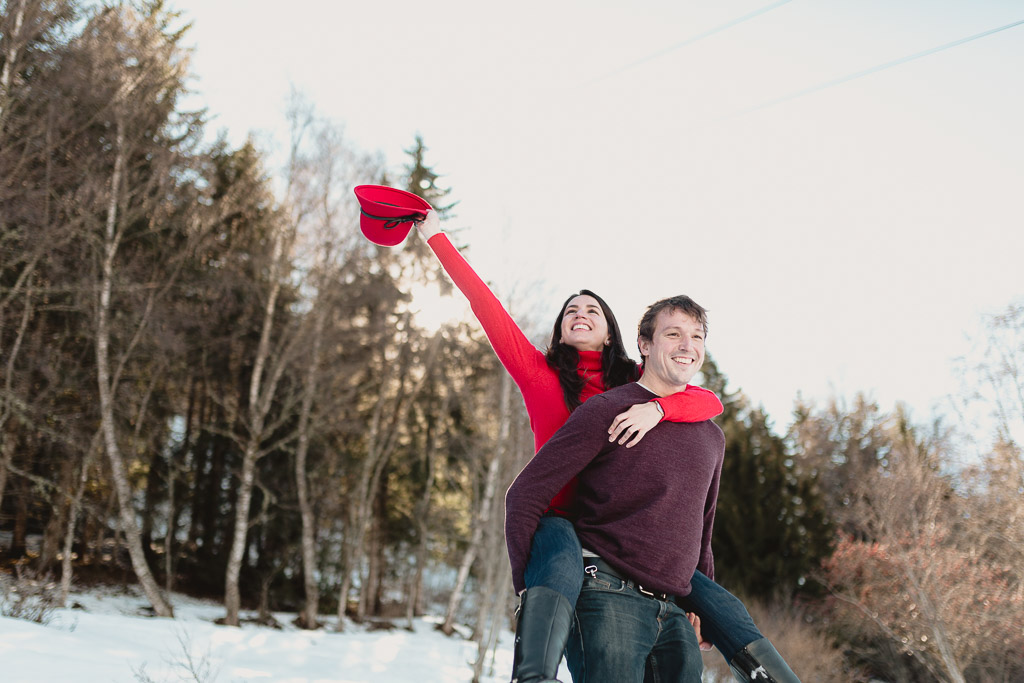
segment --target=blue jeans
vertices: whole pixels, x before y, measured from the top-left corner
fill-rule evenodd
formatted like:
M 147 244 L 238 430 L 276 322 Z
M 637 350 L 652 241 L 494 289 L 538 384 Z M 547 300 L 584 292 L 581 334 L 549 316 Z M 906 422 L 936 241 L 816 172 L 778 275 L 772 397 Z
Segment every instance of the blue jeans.
M 688 612 L 694 612 L 700 617 L 702 637 L 713 644 L 719 651 L 727 662 L 731 662 L 735 655 L 750 643 L 764 637 L 754 623 L 748 611 L 740 600 L 699 571 L 695 571 L 691 581 L 692 593 L 678 600 L 679 605 Z
M 566 650 L 567 663 L 574 681 L 580 683 L 588 679 L 595 682 L 636 683 L 700 683 L 703 665 L 696 635 L 683 610 L 673 602 L 659 600 L 639 594 L 620 579 L 599 571 L 592 576 L 585 576 Z
M 571 605 L 575 605 L 579 596 L 584 574 L 583 570 L 582 549 L 572 524 L 568 519 L 551 514 L 545 514 L 541 519 L 532 540 L 530 553 L 524 576 L 525 585 L 528 589 L 535 586 L 544 586 L 557 591 L 566 597 Z
M 576 604 L 584 577 L 581 546 L 570 520 L 548 513 L 542 517 L 533 539 L 524 579 L 527 588 L 540 585 L 556 590 L 565 596 L 572 605 Z M 713 644 L 728 663 L 748 644 L 764 637 L 755 625 L 743 603 L 736 597 L 697 570 L 691 580 L 692 591 L 687 597 L 678 599 L 680 606 L 688 612 L 695 612 L 701 619 L 702 637 Z

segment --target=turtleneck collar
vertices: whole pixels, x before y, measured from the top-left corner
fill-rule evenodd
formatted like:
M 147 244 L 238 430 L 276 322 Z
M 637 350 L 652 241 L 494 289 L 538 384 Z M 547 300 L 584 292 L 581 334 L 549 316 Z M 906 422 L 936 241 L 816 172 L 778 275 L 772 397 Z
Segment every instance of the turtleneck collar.
M 601 371 L 602 367 L 602 351 L 596 351 L 583 350 L 578 351 L 579 357 L 578 369 L 585 371 Z

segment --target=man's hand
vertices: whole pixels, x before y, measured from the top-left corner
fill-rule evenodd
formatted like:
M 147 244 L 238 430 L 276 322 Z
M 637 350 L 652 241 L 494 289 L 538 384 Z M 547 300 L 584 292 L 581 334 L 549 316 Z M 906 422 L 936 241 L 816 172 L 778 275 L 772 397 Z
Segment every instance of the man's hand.
M 432 208 L 423 220 L 415 223 L 418 230 L 424 240 L 427 240 L 441 231 L 440 226 L 440 220 L 438 214 Z
M 615 417 L 608 431 L 609 435 L 609 443 L 618 440 L 619 445 L 624 445 L 629 448 L 639 443 L 645 434 L 662 420 L 663 414 L 657 402 L 651 401 L 646 403 L 635 404 L 626 411 Z
M 703 640 L 700 625 L 700 618 L 694 613 L 687 613 L 687 616 L 694 629 L 699 645 L 700 651 L 710 651 L 713 646 L 710 642 Z

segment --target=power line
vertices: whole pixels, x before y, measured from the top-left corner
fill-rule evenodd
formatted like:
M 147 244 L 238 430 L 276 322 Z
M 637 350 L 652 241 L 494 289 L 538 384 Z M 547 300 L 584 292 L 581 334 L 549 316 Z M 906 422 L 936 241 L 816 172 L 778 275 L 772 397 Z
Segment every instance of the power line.
M 936 53 L 954 47 L 1024 24 L 1024 19 L 1012 23 L 964 38 L 930 49 L 862 70 L 858 72 L 800 90 L 743 110 L 724 118 L 735 118 L 788 101 L 809 95 L 818 91 L 844 83 Z
M 788 3 L 793 0 L 782 0 L 763 7 L 738 18 L 660 50 L 638 60 L 621 67 L 584 84 L 586 86 L 593 85 L 609 78 L 663 56 L 673 51 L 686 46 L 735 26 Z

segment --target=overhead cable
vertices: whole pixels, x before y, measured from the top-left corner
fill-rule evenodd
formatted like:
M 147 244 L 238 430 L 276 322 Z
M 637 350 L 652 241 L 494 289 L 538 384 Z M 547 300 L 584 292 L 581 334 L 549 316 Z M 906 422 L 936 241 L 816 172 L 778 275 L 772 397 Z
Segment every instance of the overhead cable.
M 592 85 L 665 55 L 671 52 L 721 32 L 727 29 L 747 21 L 792 1 L 793 0 L 782 0 L 763 7 L 731 21 L 691 37 L 685 40 L 662 49 L 586 83 L 583 85 Z
M 1024 24 L 1024 19 L 1012 23 L 964 38 L 917 53 L 888 62 L 874 66 L 864 70 L 800 90 L 740 111 L 725 118 L 733 118 L 741 116 L 785 102 L 809 95 L 824 89 L 838 85 L 945 50 Z

